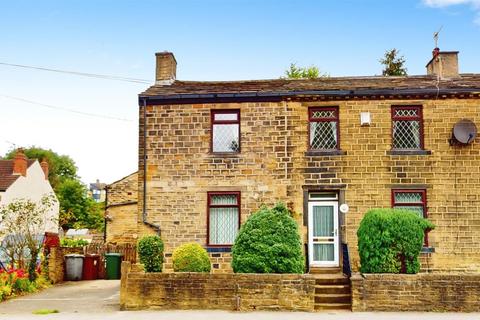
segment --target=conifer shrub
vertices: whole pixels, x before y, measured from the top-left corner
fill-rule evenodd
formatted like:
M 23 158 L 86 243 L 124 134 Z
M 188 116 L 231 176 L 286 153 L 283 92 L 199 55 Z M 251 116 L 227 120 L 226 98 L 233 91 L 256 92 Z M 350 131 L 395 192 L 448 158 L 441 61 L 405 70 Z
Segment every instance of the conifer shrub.
M 201 246 L 197 243 L 186 243 L 175 249 L 172 256 L 173 262 L 173 267 L 175 272 L 210 272 L 211 268 L 211 264 L 210 259 L 206 250 Z
M 284 204 L 280 203 L 274 207 L 270 208 L 263 206 L 256 212 L 252 214 L 242 226 L 236 239 L 232 249 L 232 267 L 234 272 L 239 273 L 304 273 L 304 259 L 302 253 L 302 247 L 297 223 L 291 216 L 289 211 Z
M 137 246 L 139 255 L 140 261 L 144 266 L 145 272 L 162 272 L 163 256 L 164 244 L 160 237 L 155 235 L 156 236 L 145 236 L 138 240 Z
M 420 263 L 418 258 L 424 242 L 424 237 L 425 231 L 436 227 L 429 221 L 420 217 L 413 211 L 401 209 L 372 209 L 367 212 L 361 222 L 357 232 L 358 240 L 358 246 L 362 273 L 407 273 L 411 274 L 418 273 L 420 267 Z

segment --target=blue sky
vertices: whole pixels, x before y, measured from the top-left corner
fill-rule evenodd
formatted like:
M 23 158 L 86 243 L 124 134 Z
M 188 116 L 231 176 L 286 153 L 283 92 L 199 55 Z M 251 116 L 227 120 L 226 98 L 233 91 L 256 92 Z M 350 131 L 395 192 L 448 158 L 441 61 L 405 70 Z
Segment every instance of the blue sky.
M 177 78 L 192 80 L 229 80 L 279 77 L 292 61 L 302 65 L 316 65 L 333 76 L 381 74 L 381 67 L 378 60 L 386 49 L 397 47 L 405 57 L 409 74 L 423 74 L 434 45 L 431 34 L 443 25 L 438 46 L 444 50 L 460 50 L 460 71 L 480 73 L 480 0 L 328 1 L 237 0 L 115 1 L 14 1 L 0 0 L 0 62 L 30 65 L 85 72 L 117 75 L 154 80 L 154 52 L 166 50 L 174 52 L 178 62 Z M 0 66 L 0 154 L 4 154 L 14 144 L 25 146 L 33 144 L 71 155 L 77 163 L 81 177 L 86 182 L 98 179 L 111 182 L 135 170 L 137 161 L 137 96 L 147 85 L 80 77 Z M 131 122 L 84 116 L 4 98 L 2 94 L 87 112 L 130 119 Z

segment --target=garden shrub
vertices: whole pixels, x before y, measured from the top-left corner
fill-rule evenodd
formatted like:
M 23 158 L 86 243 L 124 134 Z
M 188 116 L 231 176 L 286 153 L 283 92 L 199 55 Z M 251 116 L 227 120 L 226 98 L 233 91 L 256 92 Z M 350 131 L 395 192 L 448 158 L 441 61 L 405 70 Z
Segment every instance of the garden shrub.
M 210 272 L 211 268 L 211 263 L 207 251 L 201 246 L 197 243 L 188 243 L 182 245 L 174 250 L 172 257 L 173 261 L 173 267 L 175 272 Z
M 159 236 L 146 236 L 138 240 L 137 245 L 140 261 L 144 266 L 146 272 L 161 272 L 162 270 L 164 245 L 163 242 Z
M 304 262 L 300 237 L 296 221 L 291 217 L 289 211 L 284 204 L 279 203 L 275 207 L 271 208 L 263 206 L 256 212 L 252 214 L 242 226 L 236 239 L 232 251 L 232 267 L 235 273 L 304 273 Z
M 63 247 L 83 247 L 88 245 L 89 243 L 87 240 L 83 239 L 79 239 L 63 238 L 62 240 L 61 238 L 60 245 Z
M 368 273 L 417 273 L 421 267 L 418 258 L 424 242 L 424 234 L 427 229 L 433 229 L 434 225 L 426 219 L 420 217 L 415 213 L 409 210 L 401 209 L 392 209 L 372 209 L 367 212 L 361 222 L 357 232 L 358 240 L 358 245 L 361 267 L 361 272 Z

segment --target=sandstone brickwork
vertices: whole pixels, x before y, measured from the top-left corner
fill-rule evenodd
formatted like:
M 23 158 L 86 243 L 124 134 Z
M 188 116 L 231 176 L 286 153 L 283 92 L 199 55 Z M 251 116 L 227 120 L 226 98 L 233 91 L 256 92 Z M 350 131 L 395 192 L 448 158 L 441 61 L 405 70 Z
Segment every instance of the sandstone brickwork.
M 218 309 L 244 311 L 263 310 L 314 311 L 315 279 L 310 275 L 247 274 L 173 273 L 145 273 L 136 267 L 132 268 L 131 262 L 122 262 L 122 268 L 121 289 L 120 294 L 120 305 L 122 310 L 131 310 L 152 308 L 157 309 Z
M 138 206 L 137 204 L 138 194 L 137 190 L 138 186 L 138 175 L 136 172 L 128 176 L 107 186 L 106 219 L 106 243 L 136 243 L 138 232 L 138 227 L 137 223 L 138 215 Z
M 466 312 L 480 312 L 480 274 L 448 274 L 436 273 L 428 274 L 422 273 L 415 275 L 371 274 L 361 275 L 357 274 L 351 277 L 352 293 L 352 311 L 428 311 L 445 312 L 449 311 Z
M 350 209 L 342 218 L 343 224 L 341 238 L 349 246 L 353 271 L 359 270 L 356 233 L 363 215 L 371 208 L 391 206 L 391 189 L 426 189 L 428 217 L 438 227 L 429 234 L 429 245 L 434 252 L 422 255 L 422 271 L 480 271 L 480 254 L 477 249 L 480 242 L 480 161 L 479 137 L 468 146 L 451 146 L 449 142 L 454 124 L 463 118 L 480 124 L 479 98 L 456 99 L 439 97 L 439 99 L 361 99 L 318 101 L 296 101 L 161 105 L 147 105 L 145 124 L 143 117 L 144 108 L 140 107 L 138 203 L 139 218 L 143 208 L 143 152 L 147 153 L 147 170 L 146 209 L 147 219 L 161 227 L 161 236 L 165 243 L 165 270 L 171 270 L 171 252 L 182 243 L 195 241 L 206 247 L 207 239 L 207 191 L 241 191 L 241 219 L 242 223 L 262 204 L 272 205 L 278 201 L 283 201 L 292 209 L 301 231 L 303 241 L 307 243 L 304 206 L 305 190 L 341 190 Z M 391 107 L 395 105 L 419 105 L 423 107 L 425 153 L 391 154 L 392 138 Z M 340 153 L 328 155 L 308 152 L 308 107 L 339 106 Z M 211 129 L 210 112 L 214 109 L 240 109 L 241 152 L 237 154 L 211 154 L 210 149 Z M 230 252 L 210 252 L 215 272 L 230 272 Z M 370 112 L 372 121 L 369 126 L 360 126 L 360 112 Z M 148 230 L 138 218 L 140 235 Z M 142 142 L 146 129 L 146 145 Z

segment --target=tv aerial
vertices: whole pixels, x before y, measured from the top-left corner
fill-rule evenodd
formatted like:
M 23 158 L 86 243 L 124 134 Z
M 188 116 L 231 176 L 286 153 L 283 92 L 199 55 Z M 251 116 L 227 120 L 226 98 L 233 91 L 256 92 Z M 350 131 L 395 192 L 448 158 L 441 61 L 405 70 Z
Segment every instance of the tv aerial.
M 434 32 L 433 37 L 435 44 L 435 48 L 438 48 L 438 42 L 439 34 L 443 27 L 443 25 L 437 30 L 439 31 Z

